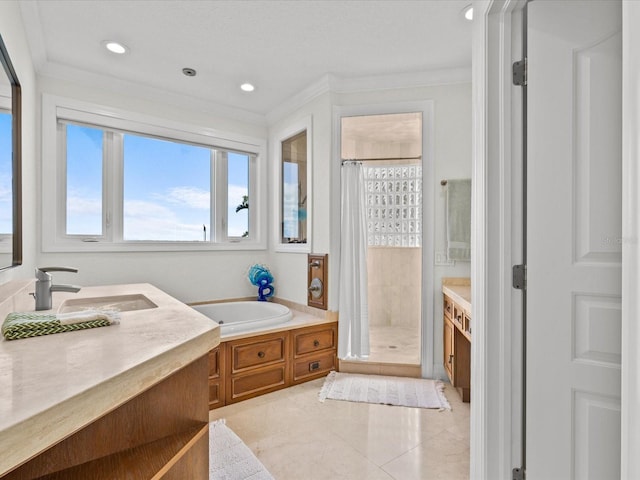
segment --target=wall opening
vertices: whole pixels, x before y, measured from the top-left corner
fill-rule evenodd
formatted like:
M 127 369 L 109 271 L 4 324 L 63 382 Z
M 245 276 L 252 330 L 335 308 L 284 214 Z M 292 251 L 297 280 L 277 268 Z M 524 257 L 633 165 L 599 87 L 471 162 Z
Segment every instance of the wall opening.
M 422 112 L 342 117 L 341 122 L 341 159 L 362 161 L 365 177 L 366 191 L 368 295 L 370 346 L 369 362 L 421 365 L 422 281 Z

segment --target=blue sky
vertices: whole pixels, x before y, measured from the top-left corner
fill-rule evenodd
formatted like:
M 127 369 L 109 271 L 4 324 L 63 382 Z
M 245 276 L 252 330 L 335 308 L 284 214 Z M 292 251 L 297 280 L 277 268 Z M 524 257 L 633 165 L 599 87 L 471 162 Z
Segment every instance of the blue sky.
M 11 154 L 12 150 L 11 135 L 11 113 L 0 112 L 0 234 L 10 234 L 12 230 L 12 169 Z
M 207 240 L 210 240 L 210 182 L 211 174 L 210 149 L 202 147 L 135 135 L 124 134 L 124 240 L 139 240 L 200 241 L 204 239 L 203 225 L 207 227 Z M 102 205 L 102 132 L 98 129 L 83 126 L 67 125 L 68 196 L 67 223 L 68 234 L 99 235 L 101 231 Z M 248 189 L 248 154 L 228 153 L 229 188 L 228 230 L 229 236 L 240 236 L 247 230 L 248 220 L 247 210 L 235 211 Z

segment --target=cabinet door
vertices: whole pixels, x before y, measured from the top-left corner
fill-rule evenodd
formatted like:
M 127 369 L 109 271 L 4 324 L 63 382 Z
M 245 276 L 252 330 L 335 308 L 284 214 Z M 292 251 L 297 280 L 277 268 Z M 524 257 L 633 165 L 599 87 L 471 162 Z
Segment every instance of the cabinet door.
M 209 409 L 217 408 L 225 405 L 225 382 L 223 381 L 222 374 L 224 370 L 225 356 L 225 343 L 221 343 L 219 346 L 209 352 Z
M 455 328 L 450 320 L 446 317 L 444 317 L 443 340 L 443 349 L 444 357 L 443 355 L 444 366 L 448 376 L 452 385 L 455 385 L 453 362 L 455 361 L 454 356 L 454 330 Z

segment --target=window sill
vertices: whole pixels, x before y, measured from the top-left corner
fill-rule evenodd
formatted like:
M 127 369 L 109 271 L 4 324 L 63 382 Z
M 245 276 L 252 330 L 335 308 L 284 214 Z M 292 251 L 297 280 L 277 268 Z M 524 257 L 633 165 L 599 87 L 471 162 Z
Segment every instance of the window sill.
M 205 251 L 234 251 L 267 250 L 266 244 L 261 242 L 240 241 L 236 242 L 231 241 L 226 243 L 209 243 L 205 244 L 200 242 L 124 242 L 120 243 L 102 242 L 82 242 L 52 243 L 43 245 L 42 251 L 46 253 L 62 252 L 67 253 L 71 252 L 80 253 L 95 252 L 93 253 L 108 252 L 182 252 Z

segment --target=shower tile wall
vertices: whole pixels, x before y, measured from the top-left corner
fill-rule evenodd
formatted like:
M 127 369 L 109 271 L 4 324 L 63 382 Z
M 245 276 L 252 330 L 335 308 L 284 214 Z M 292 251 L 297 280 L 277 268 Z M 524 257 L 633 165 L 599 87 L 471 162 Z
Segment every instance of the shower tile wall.
M 371 326 L 390 326 L 415 327 L 419 331 L 421 308 L 421 272 L 422 248 L 369 247 L 367 262 L 368 270 L 369 320 Z

